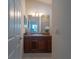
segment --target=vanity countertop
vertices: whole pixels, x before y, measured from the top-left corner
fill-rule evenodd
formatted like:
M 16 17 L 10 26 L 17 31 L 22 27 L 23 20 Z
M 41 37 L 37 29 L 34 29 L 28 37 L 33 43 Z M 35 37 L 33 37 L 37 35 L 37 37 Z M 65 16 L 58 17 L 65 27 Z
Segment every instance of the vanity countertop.
M 46 36 L 44 37 L 49 36 L 50 36 L 52 35 L 42 34 L 27 34 L 23 36 Z

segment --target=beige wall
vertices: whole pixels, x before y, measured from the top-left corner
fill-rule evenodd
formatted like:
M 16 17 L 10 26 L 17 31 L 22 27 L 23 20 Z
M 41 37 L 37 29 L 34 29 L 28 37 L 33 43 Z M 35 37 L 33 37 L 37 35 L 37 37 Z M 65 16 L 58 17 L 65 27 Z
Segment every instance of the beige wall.
M 52 23 L 52 13 L 51 15 L 52 11 L 52 7 L 49 5 L 42 2 L 37 1 L 33 0 L 35 1 L 31 0 L 26 0 L 26 16 L 31 13 L 34 12 L 40 13 L 44 13 L 46 15 L 50 15 L 50 33 L 52 32 L 51 23 L 52 25 L 51 21 Z
M 46 14 L 50 14 L 51 8 L 51 6 L 47 4 L 40 2 L 33 0 L 35 1 L 31 0 L 26 0 L 26 14 L 29 14 L 31 12 L 41 12 Z

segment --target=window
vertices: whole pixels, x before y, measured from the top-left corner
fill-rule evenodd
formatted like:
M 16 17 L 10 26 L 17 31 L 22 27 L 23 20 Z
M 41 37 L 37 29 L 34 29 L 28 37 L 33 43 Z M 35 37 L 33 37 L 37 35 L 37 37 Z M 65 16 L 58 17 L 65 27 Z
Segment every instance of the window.
M 38 32 L 38 28 L 37 24 L 32 24 L 31 32 Z
M 39 32 L 39 18 L 37 17 L 32 17 L 29 19 L 29 23 L 27 24 L 29 24 L 29 28 L 30 32 L 35 33 Z

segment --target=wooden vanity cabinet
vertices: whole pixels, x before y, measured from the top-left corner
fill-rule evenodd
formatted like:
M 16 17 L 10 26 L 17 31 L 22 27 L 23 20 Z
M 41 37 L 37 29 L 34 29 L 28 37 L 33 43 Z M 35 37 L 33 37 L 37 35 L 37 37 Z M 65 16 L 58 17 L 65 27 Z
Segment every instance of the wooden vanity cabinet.
M 24 53 L 51 53 L 52 51 L 52 37 L 50 36 L 26 36 L 28 35 L 24 36 Z

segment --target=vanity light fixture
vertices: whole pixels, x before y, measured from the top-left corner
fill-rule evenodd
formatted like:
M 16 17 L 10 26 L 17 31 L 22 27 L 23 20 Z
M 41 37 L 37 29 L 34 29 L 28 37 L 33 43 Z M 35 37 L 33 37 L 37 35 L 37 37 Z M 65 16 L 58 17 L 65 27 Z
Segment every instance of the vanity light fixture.
M 44 13 L 39 13 L 39 17 L 40 16 L 44 15 Z
M 34 17 L 35 15 L 36 17 L 44 15 L 44 13 L 32 13 L 30 14 Z
M 17 13 L 18 18 L 19 17 L 21 17 L 21 12 L 19 10 Z

